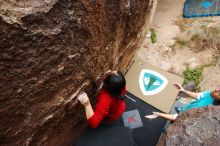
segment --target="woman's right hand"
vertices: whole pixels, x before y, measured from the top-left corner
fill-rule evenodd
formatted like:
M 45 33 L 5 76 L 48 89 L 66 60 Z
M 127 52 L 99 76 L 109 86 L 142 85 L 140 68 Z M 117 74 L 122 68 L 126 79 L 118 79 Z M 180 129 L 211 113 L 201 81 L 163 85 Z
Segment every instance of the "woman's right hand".
M 79 95 L 78 94 L 78 99 L 82 105 L 86 106 L 90 104 L 90 101 L 86 93 L 84 92 L 82 93 Z
M 112 74 L 110 73 L 113 71 L 109 70 L 105 72 L 105 76 L 106 75 Z
M 113 70 L 109 70 L 105 72 L 105 77 L 106 77 L 111 74 L 117 74 L 117 71 L 116 70 L 112 71 Z
M 173 84 L 174 87 L 180 91 L 184 91 L 185 89 L 180 85 L 176 83 L 177 84 Z

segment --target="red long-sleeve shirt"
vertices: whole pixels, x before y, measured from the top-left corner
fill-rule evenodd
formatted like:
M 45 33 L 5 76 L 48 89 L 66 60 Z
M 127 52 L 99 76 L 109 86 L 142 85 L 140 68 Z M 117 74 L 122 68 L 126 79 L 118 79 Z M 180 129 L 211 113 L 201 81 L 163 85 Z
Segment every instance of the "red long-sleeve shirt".
M 98 127 L 98 125 L 102 122 L 105 117 L 109 123 L 114 121 L 121 116 L 125 109 L 125 103 L 124 99 L 121 99 L 113 97 L 105 90 L 103 89 L 101 89 L 98 95 L 93 116 L 88 119 L 88 122 L 91 127 L 94 128 Z M 124 89 L 122 94 L 125 95 L 126 91 L 126 89 Z

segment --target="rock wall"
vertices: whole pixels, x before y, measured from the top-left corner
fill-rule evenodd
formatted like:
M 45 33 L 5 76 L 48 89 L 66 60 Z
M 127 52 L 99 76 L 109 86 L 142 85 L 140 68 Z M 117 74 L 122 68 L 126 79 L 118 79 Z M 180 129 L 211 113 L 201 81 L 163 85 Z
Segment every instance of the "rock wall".
M 200 109 L 193 109 L 180 114 L 176 121 L 167 129 L 167 131 L 157 146 L 210 146 L 219 146 L 220 144 L 219 140 L 220 138 L 220 107 L 216 106 L 217 107 L 208 107 Z
M 0 90 L 0 145 L 7 145 L 11 146 L 20 145 L 47 145 L 60 146 L 71 145 L 75 142 L 77 137 L 86 124 L 85 115 L 82 106 L 77 103 L 76 96 L 79 92 L 84 91 L 88 93 L 92 100 L 100 83 L 102 75 L 107 69 L 118 69 L 125 71 L 140 43 L 147 29 L 149 22 L 153 0 L 48 0 L 44 1 L 40 0 L 5 0 L 0 2 Z

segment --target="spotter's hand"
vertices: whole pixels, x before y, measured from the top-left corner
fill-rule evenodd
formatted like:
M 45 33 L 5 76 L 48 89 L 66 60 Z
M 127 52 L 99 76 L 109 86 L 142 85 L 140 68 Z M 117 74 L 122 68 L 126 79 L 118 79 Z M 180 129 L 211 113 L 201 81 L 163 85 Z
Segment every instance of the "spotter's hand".
M 157 112 L 153 112 L 153 114 L 151 115 L 146 115 L 145 118 L 152 119 L 156 119 L 159 115 L 159 113 Z
M 185 89 L 180 85 L 176 83 L 177 84 L 173 84 L 174 87 L 180 91 L 184 91 Z

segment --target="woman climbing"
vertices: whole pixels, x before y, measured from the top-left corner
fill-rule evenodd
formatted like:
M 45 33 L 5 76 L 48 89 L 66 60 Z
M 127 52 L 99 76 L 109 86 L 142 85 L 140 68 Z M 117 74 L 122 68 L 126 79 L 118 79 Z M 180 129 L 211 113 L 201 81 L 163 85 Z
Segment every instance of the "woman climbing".
M 90 126 L 93 128 L 99 127 L 97 126 L 104 121 L 108 123 L 110 123 L 114 121 L 120 117 L 124 111 L 125 109 L 125 102 L 123 96 L 125 95 L 126 91 L 126 83 L 125 79 L 123 75 L 120 71 L 112 71 L 110 70 L 106 72 L 106 76 L 103 83 L 102 87 L 98 94 L 97 99 L 97 100 L 94 111 L 90 103 L 90 101 L 86 93 L 82 93 L 82 94 L 78 96 L 78 98 L 82 105 L 84 106 L 86 114 L 86 117 Z

